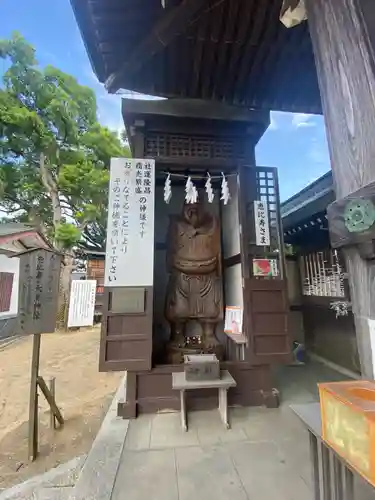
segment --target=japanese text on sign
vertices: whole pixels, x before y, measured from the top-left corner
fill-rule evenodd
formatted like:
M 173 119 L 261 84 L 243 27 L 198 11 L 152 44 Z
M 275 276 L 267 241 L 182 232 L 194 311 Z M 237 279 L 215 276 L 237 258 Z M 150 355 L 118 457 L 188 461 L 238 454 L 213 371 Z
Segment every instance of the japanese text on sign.
M 115 158 L 111 162 L 108 219 L 108 230 L 106 256 L 105 286 L 151 286 L 153 282 L 154 221 L 154 207 L 155 167 L 154 160 Z
M 151 186 L 152 178 L 152 167 L 149 161 L 142 162 L 141 160 L 136 163 L 136 185 L 135 192 L 138 197 L 139 195 L 139 233 L 142 239 L 144 238 L 146 230 L 148 213 L 148 195 L 152 194 Z
M 43 283 L 44 263 L 44 255 L 38 255 L 37 259 L 35 281 L 35 298 L 33 306 L 33 320 L 39 320 L 41 315 L 41 297 L 43 293 L 43 286 L 42 281 Z
M 92 326 L 94 322 L 95 301 L 97 280 L 73 280 L 72 282 L 69 305 L 68 323 L 68 327 L 75 327 Z
M 254 201 L 254 213 L 255 225 L 256 245 L 261 246 L 266 246 L 270 245 L 270 236 L 269 225 L 268 210 L 267 203 L 263 201 Z

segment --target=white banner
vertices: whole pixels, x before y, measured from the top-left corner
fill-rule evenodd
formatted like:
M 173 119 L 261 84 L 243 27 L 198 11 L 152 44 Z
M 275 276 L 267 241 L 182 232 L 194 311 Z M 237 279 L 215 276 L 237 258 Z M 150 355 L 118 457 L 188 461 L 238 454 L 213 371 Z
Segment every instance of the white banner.
M 105 286 L 118 287 L 144 287 L 153 285 L 154 263 L 154 209 L 155 187 L 155 161 L 146 159 L 113 158 L 111 161 L 106 253 L 105 268 Z
M 68 327 L 77 327 L 92 326 L 94 321 L 94 315 L 96 292 L 96 280 L 72 280 L 70 298 L 68 320 Z
M 3 254 L 0 254 L 0 320 L 15 317 L 18 315 L 19 287 L 20 260 L 17 256 L 11 258 Z
M 270 236 L 269 223 L 267 203 L 262 201 L 254 201 L 254 216 L 255 224 L 256 246 L 266 246 L 270 245 Z

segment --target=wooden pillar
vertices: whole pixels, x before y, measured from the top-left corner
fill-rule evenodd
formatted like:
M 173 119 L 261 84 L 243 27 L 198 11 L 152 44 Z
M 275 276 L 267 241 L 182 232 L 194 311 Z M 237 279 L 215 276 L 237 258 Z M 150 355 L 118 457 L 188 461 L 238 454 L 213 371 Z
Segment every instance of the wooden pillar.
M 325 119 L 336 194 L 337 198 L 344 197 L 375 180 L 375 36 L 375 0 L 305 0 L 307 15 L 313 46 Z M 363 378 L 374 378 L 374 371 L 371 347 L 375 351 L 374 339 L 371 344 L 371 320 L 375 320 L 375 261 L 363 261 L 354 247 L 345 250 L 346 259 L 351 291 L 351 298 L 355 319 L 357 339 Z

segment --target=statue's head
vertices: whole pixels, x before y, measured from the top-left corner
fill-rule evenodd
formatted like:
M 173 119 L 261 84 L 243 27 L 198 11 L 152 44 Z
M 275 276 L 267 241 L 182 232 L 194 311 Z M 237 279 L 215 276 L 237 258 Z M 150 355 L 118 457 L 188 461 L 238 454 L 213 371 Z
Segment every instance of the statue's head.
M 196 228 L 200 226 L 202 223 L 204 219 L 204 211 L 202 206 L 200 203 L 188 204 L 185 203 L 183 207 L 183 215 L 187 222 L 189 222 L 192 226 Z

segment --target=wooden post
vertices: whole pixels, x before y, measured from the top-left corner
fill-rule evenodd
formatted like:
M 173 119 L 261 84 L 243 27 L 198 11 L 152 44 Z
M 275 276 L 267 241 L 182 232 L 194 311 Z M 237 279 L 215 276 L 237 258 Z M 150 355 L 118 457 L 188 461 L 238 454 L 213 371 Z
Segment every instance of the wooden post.
M 55 377 L 51 377 L 49 380 L 49 390 L 54 400 L 56 400 L 55 397 Z M 50 427 L 53 431 L 56 427 L 56 424 L 54 411 L 50 407 Z
M 55 378 L 51 378 L 49 389 L 43 378 L 39 374 L 41 335 L 42 334 L 33 334 L 33 346 L 31 368 L 30 393 L 29 408 L 29 423 L 28 446 L 29 458 L 32 462 L 37 458 L 38 452 L 38 387 L 42 391 L 50 407 L 51 416 L 50 419 L 52 429 L 56 427 L 56 422 L 58 422 L 60 426 L 64 426 L 64 419 L 55 401 Z
M 51 412 L 53 412 L 55 418 L 60 425 L 60 426 L 64 425 L 64 419 L 58 407 L 54 398 L 54 397 L 49 390 L 47 385 L 44 380 L 42 376 L 38 376 L 37 381 L 37 383 L 39 387 L 46 399 L 50 407 Z
M 35 334 L 33 337 L 33 346 L 31 368 L 30 394 L 29 405 L 29 426 L 28 443 L 29 459 L 33 461 L 36 459 L 38 451 L 38 382 L 37 382 L 39 370 L 41 334 Z
M 375 4 L 373 0 L 305 0 L 306 9 L 313 46 L 325 119 L 336 194 L 337 198 L 344 197 L 375 180 L 375 57 L 374 53 L 375 29 Z M 375 262 L 362 260 L 355 246 L 344 251 L 349 277 L 352 306 L 355 319 L 357 340 L 363 377 L 372 379 L 374 375 L 372 349 L 375 355 L 374 338 L 371 343 L 371 327 L 375 318 Z

